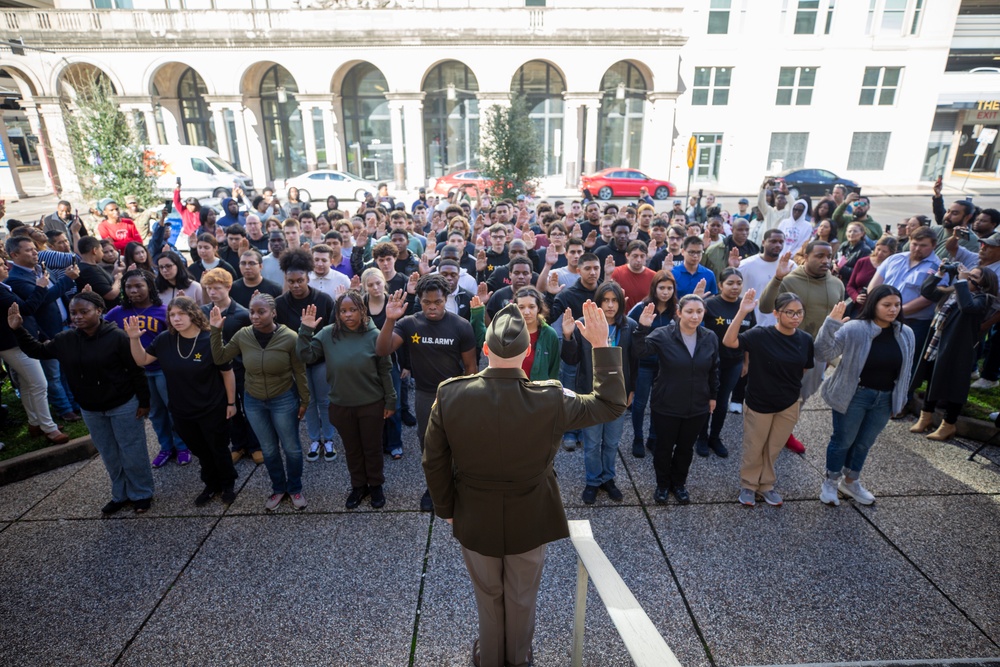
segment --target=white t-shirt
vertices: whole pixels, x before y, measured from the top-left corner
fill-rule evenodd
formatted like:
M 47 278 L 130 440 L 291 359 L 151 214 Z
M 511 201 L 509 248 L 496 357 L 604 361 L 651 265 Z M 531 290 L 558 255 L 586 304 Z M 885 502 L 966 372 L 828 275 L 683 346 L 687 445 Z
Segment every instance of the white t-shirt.
M 766 285 L 775 275 L 779 260 L 772 262 L 764 261 L 761 253 L 742 260 L 739 269 L 743 277 L 743 284 L 742 295 L 752 288 L 756 291 L 758 301 Z M 776 319 L 773 313 L 762 314 L 757 306 L 754 310 L 758 326 L 767 326 L 776 324 Z

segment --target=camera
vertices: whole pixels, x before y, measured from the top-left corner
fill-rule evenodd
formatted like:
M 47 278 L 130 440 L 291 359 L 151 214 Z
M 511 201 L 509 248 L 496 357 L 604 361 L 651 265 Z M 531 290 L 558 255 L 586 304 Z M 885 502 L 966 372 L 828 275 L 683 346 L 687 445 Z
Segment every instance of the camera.
M 969 232 L 968 228 L 962 227 L 955 227 L 955 233 L 959 238 L 968 239 L 970 238 Z
M 959 269 L 959 262 L 946 262 L 941 264 L 941 269 L 953 280 L 957 277 Z

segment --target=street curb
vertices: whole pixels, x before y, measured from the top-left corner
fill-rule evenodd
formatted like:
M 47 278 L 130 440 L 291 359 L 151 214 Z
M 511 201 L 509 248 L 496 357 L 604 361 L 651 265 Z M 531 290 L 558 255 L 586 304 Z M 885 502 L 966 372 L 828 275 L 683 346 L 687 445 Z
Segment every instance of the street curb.
M 993 422 L 959 415 L 956 425 L 956 436 L 981 442 L 985 442 L 995 435 L 998 429 Z M 906 410 L 910 414 L 918 416 L 923 403 L 921 399 L 914 398 L 907 406 Z M 943 411 L 937 411 L 933 418 L 935 428 L 940 425 L 943 418 Z
M 66 444 L 49 446 L 39 450 L 31 452 L 0 462 L 0 486 L 23 480 L 38 474 L 45 472 L 92 457 L 97 451 L 89 434 L 72 440 Z

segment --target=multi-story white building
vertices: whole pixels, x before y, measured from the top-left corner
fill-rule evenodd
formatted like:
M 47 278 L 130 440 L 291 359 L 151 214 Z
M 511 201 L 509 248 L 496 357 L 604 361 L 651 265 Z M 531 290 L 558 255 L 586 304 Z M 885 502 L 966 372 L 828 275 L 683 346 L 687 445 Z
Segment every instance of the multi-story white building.
M 25 42 L 25 52 L 7 47 L 0 55 L 7 154 L 14 164 L 36 163 L 65 190 L 74 191 L 75 175 L 67 152 L 66 125 L 73 83 L 82 77 L 105 76 L 142 136 L 150 142 L 207 145 L 249 173 L 258 187 L 324 165 L 412 188 L 452 171 L 477 165 L 480 115 L 487 106 L 508 103 L 512 92 L 525 95 L 545 147 L 544 174 L 574 186 L 581 172 L 622 164 L 684 184 L 689 138 L 697 140 L 694 180 L 719 190 L 750 191 L 773 166 L 823 168 L 870 185 L 910 185 L 971 165 L 979 127 L 1000 125 L 1000 4 L 994 0 L 362 0 L 57 0 L 5 0 L 0 20 L 0 39 Z M 990 148 L 975 169 L 992 175 L 1000 156 Z

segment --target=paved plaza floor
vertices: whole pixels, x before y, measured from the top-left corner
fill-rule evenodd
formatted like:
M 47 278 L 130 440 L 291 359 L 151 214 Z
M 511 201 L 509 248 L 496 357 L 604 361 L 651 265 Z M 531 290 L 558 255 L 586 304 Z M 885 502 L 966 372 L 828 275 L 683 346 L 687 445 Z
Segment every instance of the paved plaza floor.
M 406 456 L 400 461 L 386 460 L 386 508 L 343 509 L 349 482 L 342 451 L 337 461 L 306 463 L 304 480 L 309 509 L 296 513 L 286 504 L 272 514 L 262 508 L 270 487 L 265 467 L 241 460 L 238 499 L 228 510 L 217 501 L 199 509 L 192 502 L 201 488 L 196 464 L 153 471 L 157 487 L 152 511 L 140 517 L 127 510 L 110 519 L 99 518 L 110 487 L 100 459 L 77 463 L 0 489 L 0 665 L 202 665 L 467 666 L 476 629 L 476 608 L 457 544 L 445 522 L 417 510 L 424 487 L 414 429 L 406 429 Z M 594 536 L 683 665 L 757 665 L 883 661 L 1000 660 L 1000 450 L 992 448 L 970 463 L 970 442 L 934 443 L 906 431 L 912 420 L 891 422 L 874 448 L 865 471 L 865 482 L 879 500 L 865 509 L 847 500 L 834 509 L 817 501 L 831 412 L 815 399 L 806 406 L 796 432 L 809 448 L 803 457 L 783 451 L 777 465 L 785 506 L 748 509 L 737 504 L 741 420 L 731 415 L 723 435 L 733 454 L 727 459 L 695 457 L 688 484 L 692 505 L 654 505 L 652 459 L 630 455 L 631 427 L 627 425 L 617 471 L 625 501 L 613 504 L 602 492 L 595 506 L 582 505 L 582 451 L 558 453 L 556 466 L 570 519 L 589 519 Z M 573 546 L 565 540 L 550 545 L 539 600 L 535 653 L 538 667 L 570 665 L 576 569 Z M 591 584 L 584 664 L 602 667 L 632 663 Z

